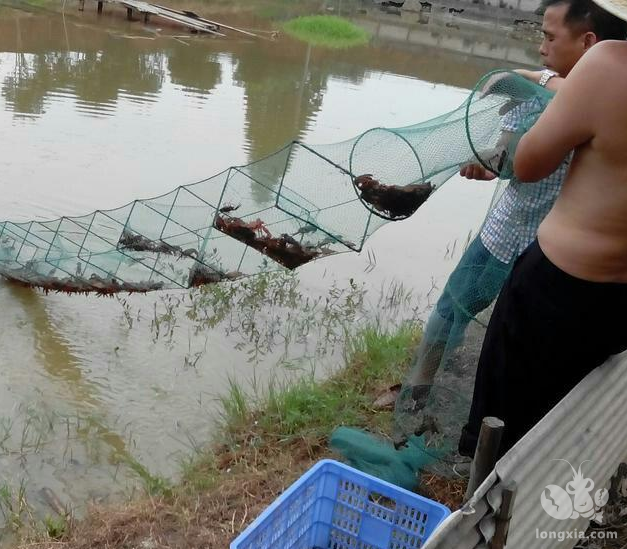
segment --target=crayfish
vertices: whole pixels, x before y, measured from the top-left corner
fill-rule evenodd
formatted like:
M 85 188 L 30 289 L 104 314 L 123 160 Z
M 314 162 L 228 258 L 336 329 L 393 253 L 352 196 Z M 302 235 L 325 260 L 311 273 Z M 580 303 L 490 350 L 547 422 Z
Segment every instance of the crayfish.
M 354 178 L 353 183 L 360 192 L 360 198 L 391 219 L 404 218 L 409 217 L 423 204 L 433 191 L 435 187 L 429 182 L 417 184 L 409 184 L 404 186 L 386 185 L 373 178 L 373 174 L 364 174 Z

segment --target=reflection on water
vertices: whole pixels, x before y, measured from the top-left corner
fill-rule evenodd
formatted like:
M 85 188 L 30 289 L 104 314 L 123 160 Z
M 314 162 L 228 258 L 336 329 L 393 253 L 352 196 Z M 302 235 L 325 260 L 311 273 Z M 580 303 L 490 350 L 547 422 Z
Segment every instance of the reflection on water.
M 56 378 L 60 380 L 65 388 L 72 392 L 71 400 L 87 408 L 97 407 L 98 403 L 97 395 L 97 389 L 90 381 L 85 380 L 81 367 L 81 361 L 73 352 L 68 343 L 53 327 L 48 316 L 43 296 L 28 289 L 13 285 L 7 285 L 9 296 L 19 303 L 30 322 L 29 324 L 33 331 L 35 355 L 51 378 Z
M 529 44 L 475 31 L 451 29 L 432 20 L 422 25 L 416 13 L 411 18 L 359 13 L 360 2 L 344 2 L 345 15 L 373 32 L 372 44 L 349 51 L 320 50 L 281 36 L 278 41 L 239 39 L 219 40 L 183 35 L 181 30 L 129 23 L 107 6 L 105 15 L 97 18 L 94 5 L 82 14 L 68 9 L 67 14 L 23 15 L 0 11 L 0 192 L 3 218 L 22 221 L 117 207 L 131 200 L 156 195 L 272 153 L 295 138 L 311 143 L 339 142 L 375 126 L 403 126 L 426 119 L 458 106 L 482 73 L 509 63 L 534 63 Z M 116 470 L 118 459 L 133 455 L 154 471 L 171 474 L 178 469 L 174 457 L 210 435 L 215 395 L 224 391 L 229 376 L 248 380 L 254 374 L 245 349 L 236 348 L 236 336 L 225 337 L 219 327 L 196 335 L 182 319 L 171 344 L 152 340 L 150 325 L 165 296 L 157 294 L 131 298 L 132 314 L 112 300 L 44 295 L 0 284 L 0 302 L 4 310 L 0 328 L 0 418 L 20 417 L 18 410 L 52 410 L 54 431 L 46 445 L 27 457 L 27 469 L 35 489 L 48 485 L 67 500 L 83 502 L 126 487 Z M 335 274 L 341 280 L 353 278 L 376 288 L 397 276 L 421 295 L 442 280 L 460 254 L 444 254 L 453 239 L 463 241 L 480 220 L 492 190 L 491 185 L 453 182 L 429 200 L 420 216 L 381 230 L 368 244 L 380 262 L 372 273 L 364 256 L 348 255 L 322 260 L 300 270 L 303 286 L 324 296 Z M 275 11 L 261 2 L 250 11 L 224 13 L 220 18 L 244 28 L 270 28 L 271 16 L 284 18 L 295 11 L 294 3 Z M 20 478 L 20 461 L 0 452 L 5 478 Z M 275 356 L 263 360 L 255 375 L 271 370 Z M 58 424 L 67 425 L 67 440 L 59 434 Z M 184 6 L 202 12 L 203 5 L 187 2 Z M 279 174 L 265 174 L 278 182 Z
M 129 98 L 137 102 L 154 102 L 162 99 L 169 84 L 176 86 L 180 93 L 207 96 L 223 82 L 223 71 L 230 71 L 231 86 L 241 87 L 245 91 L 246 135 L 251 159 L 261 158 L 292 139 L 299 137 L 319 110 L 330 78 L 341 78 L 357 86 L 371 71 L 380 71 L 468 87 L 490 68 L 503 65 L 503 56 L 496 54 L 493 61 L 486 59 L 483 50 L 502 47 L 518 53 L 512 61 L 522 64 L 535 62 L 535 44 L 527 54 L 528 45 L 491 34 L 489 46 L 478 47 L 486 32 L 458 33 L 436 24 L 422 29 L 415 13 L 396 21 L 376 11 L 369 19 L 362 15 L 353 19 L 372 32 L 375 45 L 342 52 L 312 48 L 284 37 L 280 41 L 218 40 L 122 33 L 120 29 L 105 27 L 87 13 L 83 21 L 72 12 L 65 16 L 0 18 L 0 52 L 4 52 L 2 60 L 2 93 L 6 108 L 18 115 L 43 115 L 53 102 L 71 102 L 86 113 L 116 115 L 115 106 L 121 99 Z M 244 23 L 259 25 L 264 23 L 253 18 Z M 194 103 L 197 108 L 207 104 Z
M 64 400 L 71 402 L 82 415 L 89 418 L 89 424 L 98 430 L 99 434 L 98 438 L 111 447 L 112 463 L 117 463 L 119 458 L 128 456 L 125 440 L 118 433 L 114 432 L 91 414 L 104 404 L 99 396 L 100 389 L 97 383 L 86 378 L 82 368 L 84 361 L 74 353 L 69 342 L 58 332 L 49 316 L 43 296 L 29 289 L 7 284 L 8 292 L 22 307 L 33 331 L 35 355 L 36 359 L 43 367 L 51 380 L 56 381 L 66 394 Z

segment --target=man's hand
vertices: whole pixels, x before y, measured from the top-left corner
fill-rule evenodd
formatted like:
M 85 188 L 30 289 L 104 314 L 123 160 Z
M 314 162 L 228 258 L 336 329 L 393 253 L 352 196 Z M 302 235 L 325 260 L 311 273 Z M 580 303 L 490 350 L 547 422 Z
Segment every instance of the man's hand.
M 488 170 L 479 164 L 467 164 L 461 168 L 460 173 L 461 176 L 472 180 L 482 180 L 487 181 L 496 178 L 496 174 Z

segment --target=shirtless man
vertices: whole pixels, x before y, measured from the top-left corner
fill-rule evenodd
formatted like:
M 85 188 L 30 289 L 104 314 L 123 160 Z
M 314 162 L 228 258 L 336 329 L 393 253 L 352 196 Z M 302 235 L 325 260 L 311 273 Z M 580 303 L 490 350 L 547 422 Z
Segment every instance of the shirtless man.
M 469 421 L 460 440 L 460 452 L 471 455 L 484 416 L 497 416 L 504 420 L 505 428 L 500 453 L 505 453 L 585 376 L 612 355 L 627 349 L 627 327 L 624 320 L 627 309 L 627 88 L 627 42 L 606 40 L 592 47 L 564 80 L 556 96 L 534 126 L 520 141 L 514 159 L 515 174 L 520 181 L 535 182 L 551 174 L 571 151 L 575 150 L 570 169 L 554 206 L 539 227 L 538 237 L 518 259 L 498 298 L 486 335 L 480 358 Z M 616 0 L 595 0 L 596 4 L 627 21 L 627 4 L 618 4 Z
M 479 234 L 471 242 L 449 279 L 426 325 L 423 338 L 415 353 L 411 369 L 396 404 L 397 420 L 395 431 L 395 442 L 400 445 L 410 433 L 422 430 L 422 416 L 419 412 L 427 403 L 437 371 L 445 366 L 446 357 L 461 344 L 467 327 L 474 317 L 494 302 L 516 259 L 536 237 L 539 225 L 550 210 L 560 189 L 568 167 L 568 160 L 564 161 L 535 185 L 527 185 L 512 177 L 498 202 L 488 214 Z M 623 21 L 598 8 L 591 0 L 543 0 L 544 14 L 542 26 L 544 37 L 539 49 L 545 71 L 516 70 L 519 74 L 555 92 L 579 59 L 598 41 L 625 38 L 627 29 Z M 469 164 L 462 168 L 461 175 L 471 179 L 489 180 L 497 176 L 478 164 Z M 512 109 L 504 121 L 502 129 L 509 132 L 517 132 L 525 109 Z M 532 105 L 532 110 L 537 110 L 538 105 Z

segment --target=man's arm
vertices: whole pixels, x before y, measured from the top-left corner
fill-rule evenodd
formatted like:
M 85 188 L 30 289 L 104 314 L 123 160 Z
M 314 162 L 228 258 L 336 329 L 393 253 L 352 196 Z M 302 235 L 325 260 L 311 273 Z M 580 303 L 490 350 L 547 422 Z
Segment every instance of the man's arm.
M 541 70 L 535 71 L 524 69 L 515 69 L 514 72 L 535 83 L 538 84 L 543 73 Z M 564 80 L 564 78 L 558 75 L 556 75 L 549 79 L 545 87 L 548 90 L 555 92 L 560 88 Z
M 589 50 L 582 58 L 564 81 L 555 97 L 549 104 L 536 123 L 521 139 L 517 147 L 514 160 L 514 173 L 519 180 L 529 182 L 541 180 L 553 173 L 572 150 L 593 138 L 595 134 L 596 108 L 599 102 L 600 85 L 607 77 L 603 42 Z

